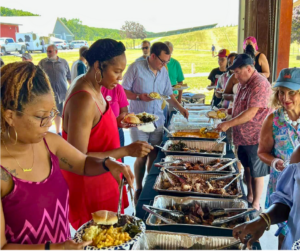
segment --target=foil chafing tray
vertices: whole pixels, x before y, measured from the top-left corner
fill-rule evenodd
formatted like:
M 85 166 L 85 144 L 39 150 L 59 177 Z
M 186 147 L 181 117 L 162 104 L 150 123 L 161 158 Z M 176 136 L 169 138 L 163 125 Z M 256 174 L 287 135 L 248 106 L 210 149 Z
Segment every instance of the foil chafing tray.
M 211 106 L 210 105 L 206 105 L 192 104 L 184 104 L 184 108 L 186 108 L 188 110 L 193 110 L 198 111 L 203 110 L 208 111 L 212 110 Z
M 178 122 L 171 124 L 170 125 L 168 128 L 170 131 L 178 131 L 183 130 L 181 131 L 194 130 L 199 130 L 204 127 L 209 128 L 213 126 L 213 124 L 212 123 L 198 122 L 181 122 L 177 123 Z M 186 137 L 189 138 L 191 137 Z
M 166 250 L 178 250 L 182 249 L 201 250 L 213 250 L 230 244 L 236 241 L 236 239 L 232 237 L 222 237 L 194 235 L 190 234 L 169 232 L 160 231 L 146 230 L 144 236 L 137 242 L 133 245 L 132 250 L 153 250 L 157 249 Z M 237 249 L 241 250 L 244 245 L 236 245 Z
M 167 156 L 160 161 L 163 162 L 170 162 L 178 159 L 182 159 L 184 161 L 193 162 L 191 163 L 196 163 L 197 161 L 201 161 L 202 163 L 206 165 L 215 160 L 219 159 L 223 162 L 228 162 L 232 160 L 233 159 L 227 158 L 208 157 L 200 156 L 194 156 L 176 155 L 169 155 Z M 229 167 L 229 171 L 220 171 L 217 173 L 224 174 L 236 173 L 236 170 L 233 165 L 230 165 Z M 199 173 L 210 173 L 215 171 L 207 171 L 187 170 L 181 170 L 179 171 L 186 172 L 191 172 L 191 171 Z M 166 166 L 170 166 L 172 164 L 166 164 Z M 174 166 L 174 169 L 176 169 L 176 166 Z
M 202 127 L 201 128 L 193 129 L 181 129 L 171 130 L 170 133 L 172 133 L 167 135 L 168 137 L 173 139 L 180 138 L 189 139 L 206 140 L 216 140 L 217 138 L 198 137 L 179 136 L 173 136 L 174 133 L 179 132 L 199 132 L 199 131 Z M 218 137 L 221 137 L 221 132 L 219 132 L 218 135 Z
M 179 140 L 167 140 L 164 145 L 162 151 L 166 153 L 167 154 L 172 153 L 191 154 L 195 155 L 195 154 L 199 155 L 216 156 L 221 156 L 226 155 L 226 142 L 222 142 L 216 146 L 215 141 L 195 140 L 182 140 L 181 142 L 185 143 L 189 148 L 195 148 L 198 150 L 180 151 L 176 151 L 168 150 L 168 149 L 171 144 L 178 143 Z M 216 151 L 214 152 L 207 152 L 213 145 L 212 151 Z M 204 150 L 201 153 L 200 150 Z
M 195 202 L 199 203 L 204 208 L 205 204 L 209 205 L 212 209 L 217 208 L 248 208 L 248 204 L 245 200 L 239 199 L 229 199 L 217 198 L 195 197 L 180 197 L 161 195 L 159 195 L 154 198 L 153 206 L 159 208 L 163 208 L 164 210 L 168 206 L 172 206 L 176 204 L 185 205 Z M 159 227 L 161 228 L 164 226 L 189 226 L 197 228 L 199 227 L 210 228 L 215 228 L 219 229 L 232 230 L 232 229 L 219 226 L 200 225 L 194 224 L 183 224 L 179 223 L 173 224 L 163 224 L 157 223 L 157 219 L 155 215 L 149 214 L 146 221 L 146 225 Z M 249 215 L 244 217 L 245 222 L 250 220 Z
M 226 195 L 209 193 L 205 193 L 189 191 L 180 191 L 164 189 L 162 186 L 162 183 L 165 178 L 165 174 L 164 172 L 160 172 L 160 173 L 157 177 L 153 187 L 153 189 L 160 193 L 172 193 L 184 195 L 205 196 L 213 197 L 218 198 L 238 198 L 243 196 L 242 190 L 241 187 L 241 177 L 237 178 L 233 183 L 234 184 L 235 182 L 237 189 L 238 193 L 235 195 Z M 208 180 L 210 178 L 225 176 L 225 174 L 221 174 L 216 172 L 214 174 L 213 172 L 209 173 L 200 173 L 196 171 L 183 172 L 181 171 L 173 171 L 178 175 L 183 175 L 192 177 L 193 176 L 198 176 L 204 179 L 204 180 Z M 232 178 L 233 178 L 237 175 L 235 174 L 234 173 Z

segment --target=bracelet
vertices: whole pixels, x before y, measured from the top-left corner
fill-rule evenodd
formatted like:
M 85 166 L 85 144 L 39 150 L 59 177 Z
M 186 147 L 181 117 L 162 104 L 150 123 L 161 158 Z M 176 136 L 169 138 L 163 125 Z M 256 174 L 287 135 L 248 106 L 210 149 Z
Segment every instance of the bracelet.
M 276 158 L 274 158 L 271 163 L 271 167 L 277 171 L 278 172 L 282 172 L 276 168 L 276 166 L 277 162 L 281 160 L 282 159 Z
M 268 220 L 264 213 L 263 213 L 259 215 L 261 216 L 260 217 L 265 221 L 267 225 L 266 230 L 269 231 L 270 229 L 270 225 Z
M 103 164 L 103 168 L 107 171 L 109 172 L 110 171 L 108 167 L 107 167 L 105 163 L 107 159 L 111 159 L 109 157 L 105 157 L 107 158 L 104 158 Z
M 268 213 L 263 213 L 267 218 L 269 222 L 270 226 L 271 225 L 271 221 L 270 217 Z

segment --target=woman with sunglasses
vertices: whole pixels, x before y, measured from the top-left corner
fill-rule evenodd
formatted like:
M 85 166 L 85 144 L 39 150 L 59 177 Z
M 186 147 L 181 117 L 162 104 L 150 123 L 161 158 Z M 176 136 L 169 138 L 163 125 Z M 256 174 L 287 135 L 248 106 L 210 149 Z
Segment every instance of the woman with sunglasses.
M 48 131 L 57 113 L 52 89 L 47 75 L 37 66 L 30 62 L 17 62 L 1 67 L 1 163 L 0 167 L 1 181 L 1 249 L 81 249 L 90 242 L 77 244 L 73 241 L 69 240 L 70 234 L 68 215 L 69 215 L 69 188 L 60 170 L 71 172 L 78 176 L 103 176 L 109 171 L 118 182 L 120 182 L 120 174 L 123 173 L 129 184 L 133 186 L 133 176 L 129 167 L 109 159 L 105 160 L 83 154 L 59 136 Z
M 299 94 L 300 86 L 299 80 L 300 72 L 300 68 L 282 69 L 274 86 L 271 101 L 271 106 L 278 109 L 267 117 L 262 127 L 258 151 L 258 155 L 262 161 L 271 167 L 266 199 L 265 208 L 269 208 L 271 204 L 271 195 L 275 192 L 278 178 L 289 161 L 292 154 L 299 142 L 300 132 L 300 92 Z M 287 231 L 286 224 L 282 223 L 278 225 L 280 227 L 276 235 L 279 241 L 279 250 Z

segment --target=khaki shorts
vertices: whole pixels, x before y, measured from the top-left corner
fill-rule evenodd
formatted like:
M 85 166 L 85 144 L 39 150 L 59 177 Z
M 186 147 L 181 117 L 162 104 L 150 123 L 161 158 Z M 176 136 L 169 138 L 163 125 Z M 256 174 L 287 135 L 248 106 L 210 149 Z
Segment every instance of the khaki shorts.
M 130 134 L 132 142 L 139 141 L 145 141 L 151 144 L 152 146 L 159 145 L 161 144 L 163 137 L 163 126 L 157 128 L 156 129 L 154 132 L 149 133 L 138 130 L 138 128 L 134 127 L 135 128 L 130 128 Z

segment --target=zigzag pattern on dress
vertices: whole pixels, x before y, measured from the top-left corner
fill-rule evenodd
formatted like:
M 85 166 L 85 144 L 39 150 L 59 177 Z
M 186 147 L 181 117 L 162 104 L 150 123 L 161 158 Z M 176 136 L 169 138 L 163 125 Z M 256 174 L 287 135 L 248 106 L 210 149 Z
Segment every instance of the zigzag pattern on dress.
M 35 229 L 29 221 L 25 220 L 23 228 L 19 235 L 16 238 L 10 226 L 6 225 L 6 232 L 5 230 L 6 237 L 10 236 L 10 242 L 14 243 L 27 244 L 40 244 L 50 240 L 52 243 L 56 243 L 65 241 L 66 232 L 70 236 L 69 222 L 68 218 L 69 206 L 69 192 L 68 192 L 65 203 L 65 209 L 61 204 L 59 200 L 56 201 L 55 212 L 52 220 L 45 207 L 42 219 L 41 218 L 40 224 L 37 230 Z

